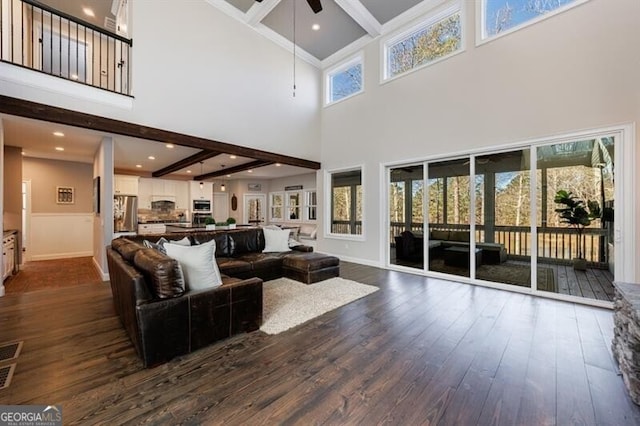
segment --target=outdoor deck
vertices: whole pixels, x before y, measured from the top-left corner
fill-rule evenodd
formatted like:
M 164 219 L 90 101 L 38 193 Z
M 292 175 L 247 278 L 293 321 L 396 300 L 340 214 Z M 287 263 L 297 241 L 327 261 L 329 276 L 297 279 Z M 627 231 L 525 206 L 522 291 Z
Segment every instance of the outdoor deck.
M 613 283 L 613 275 L 610 271 L 603 269 L 590 268 L 585 271 L 575 271 L 571 265 L 539 262 L 538 266 L 542 268 L 548 268 L 552 270 L 557 293 L 605 301 L 613 301 L 614 290 Z M 422 263 L 414 263 L 403 261 L 396 261 L 395 256 L 395 248 L 391 247 L 391 264 L 402 265 L 422 269 Z M 525 261 L 509 260 L 499 265 L 506 267 L 513 265 L 523 266 L 529 265 Z

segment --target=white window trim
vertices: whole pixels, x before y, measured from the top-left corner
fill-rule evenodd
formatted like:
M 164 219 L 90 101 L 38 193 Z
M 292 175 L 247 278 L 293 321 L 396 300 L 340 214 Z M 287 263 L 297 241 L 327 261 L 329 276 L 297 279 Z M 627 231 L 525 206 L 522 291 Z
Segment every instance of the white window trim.
M 304 190 L 303 195 L 304 199 L 303 208 L 304 209 L 303 216 L 303 221 L 307 222 L 311 222 L 313 223 L 317 222 L 318 210 L 317 197 L 317 193 L 316 189 L 307 189 L 309 190 Z M 309 209 L 313 207 L 316 209 L 316 219 L 309 219 Z M 310 193 L 316 193 L 316 204 L 310 204 L 309 199 Z
M 361 51 L 324 72 L 324 84 L 325 88 L 324 93 L 324 105 L 325 107 L 336 104 L 353 97 L 364 92 L 365 85 L 364 82 L 365 68 L 363 51 Z M 331 101 L 332 82 L 332 77 L 358 64 L 361 64 L 361 86 L 360 90 L 338 100 Z
M 365 168 L 364 164 L 354 166 L 327 170 L 324 171 L 324 189 L 325 195 L 324 199 L 328 201 L 324 203 L 324 232 L 323 234 L 324 238 L 330 239 L 356 241 L 366 241 L 366 208 L 364 208 L 366 199 L 365 174 Z M 361 174 L 362 196 L 362 234 L 336 234 L 331 232 L 332 204 L 332 191 L 331 178 L 332 174 L 351 171 L 354 171 L 359 170 Z
M 382 39 L 380 43 L 380 54 L 381 59 L 380 64 L 381 68 L 380 73 L 380 85 L 436 64 L 466 51 L 465 10 L 461 1 L 456 1 L 448 3 L 415 24 L 407 28 L 401 29 Z M 388 76 L 388 51 L 390 46 L 405 38 L 410 36 L 420 30 L 433 25 L 446 18 L 457 13 L 460 15 L 460 48 L 457 50 L 434 60 L 420 65 L 402 73 L 392 76 Z
M 284 201 L 284 192 L 280 191 L 276 191 L 274 192 L 270 192 L 268 201 L 269 205 L 269 222 L 271 223 L 276 222 L 280 222 L 284 220 L 284 208 L 285 210 Z M 282 217 L 279 218 L 273 217 L 273 208 L 281 206 Z M 276 195 L 280 195 L 282 198 L 282 204 L 276 206 L 273 202 L 273 197 Z
M 486 34 L 486 23 L 485 6 L 486 0 L 476 1 L 476 47 L 513 33 L 525 28 L 572 9 L 589 1 L 590 0 L 578 0 L 572 3 L 567 4 L 559 8 L 513 27 L 494 35 L 490 35 Z

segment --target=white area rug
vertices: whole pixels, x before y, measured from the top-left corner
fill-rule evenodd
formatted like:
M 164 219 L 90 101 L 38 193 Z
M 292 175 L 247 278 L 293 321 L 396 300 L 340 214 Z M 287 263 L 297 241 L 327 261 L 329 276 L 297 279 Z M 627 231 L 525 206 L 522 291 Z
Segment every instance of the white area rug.
M 281 278 L 263 283 L 263 324 L 260 329 L 267 334 L 277 334 L 303 323 L 316 317 L 361 298 L 380 289 L 376 287 L 337 277 L 320 282 L 308 285 L 286 278 Z

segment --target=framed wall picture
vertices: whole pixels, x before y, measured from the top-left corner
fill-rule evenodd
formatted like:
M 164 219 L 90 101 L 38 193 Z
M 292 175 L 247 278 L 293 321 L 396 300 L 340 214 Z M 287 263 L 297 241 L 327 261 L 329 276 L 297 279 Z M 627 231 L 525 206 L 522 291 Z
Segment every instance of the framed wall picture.
M 74 188 L 65 186 L 56 186 L 56 204 L 74 204 L 75 200 L 74 195 Z
M 248 191 L 261 191 L 261 184 L 257 183 L 249 183 L 248 186 Z

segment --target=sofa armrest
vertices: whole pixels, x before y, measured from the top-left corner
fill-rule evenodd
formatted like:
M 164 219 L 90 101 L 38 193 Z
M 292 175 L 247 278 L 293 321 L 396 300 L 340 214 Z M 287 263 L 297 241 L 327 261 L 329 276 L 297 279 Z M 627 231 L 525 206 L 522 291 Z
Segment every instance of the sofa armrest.
M 291 246 L 291 250 L 295 251 L 304 252 L 313 252 L 313 250 L 314 250 L 312 246 L 308 246 L 303 244 L 304 245 L 300 245 L 292 247 Z

